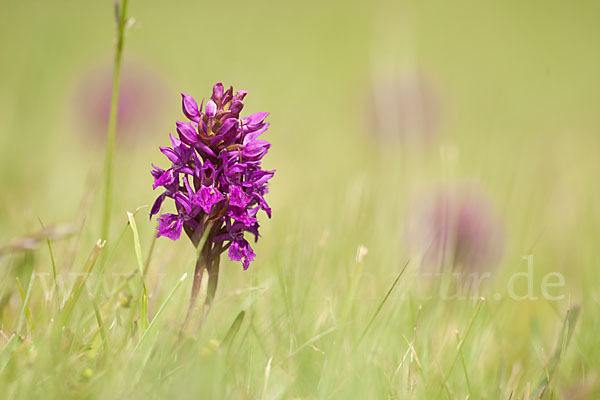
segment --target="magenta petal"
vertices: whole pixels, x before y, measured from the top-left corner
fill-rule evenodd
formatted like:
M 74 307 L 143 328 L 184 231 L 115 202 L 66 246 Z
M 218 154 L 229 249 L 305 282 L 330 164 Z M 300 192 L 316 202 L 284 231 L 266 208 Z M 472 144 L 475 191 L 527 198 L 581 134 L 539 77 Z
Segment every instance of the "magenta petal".
M 192 212 L 192 205 L 190 199 L 182 193 L 178 192 L 179 193 L 176 193 L 174 197 L 177 208 L 180 212 L 185 211 L 185 214 L 191 216 Z
M 216 157 L 216 155 L 209 146 L 208 146 L 201 141 L 197 141 L 199 142 L 195 143 L 194 147 L 199 150 L 199 152 L 204 158 L 211 157 Z
M 213 101 L 217 102 L 221 100 L 223 98 L 224 90 L 223 83 L 219 82 L 214 85 L 213 90 L 213 94 L 211 98 Z
M 179 161 L 179 157 L 173 150 L 173 149 L 166 147 L 159 147 L 160 151 L 166 156 L 168 157 L 171 162 L 176 163 Z
M 176 137 L 173 134 L 169 134 L 172 144 L 172 145 L 174 149 L 180 146 L 182 142 Z
M 248 93 L 249 92 L 245 90 L 241 90 L 237 92 L 235 96 L 235 99 L 239 100 L 243 100 Z
M 169 238 L 174 241 L 179 239 L 183 225 L 183 220 L 179 219 L 177 215 L 173 214 L 164 214 L 158 218 L 159 224 L 158 230 L 157 237 L 164 236 Z
M 201 167 L 199 170 L 200 172 L 199 177 L 201 181 L 201 184 L 205 186 L 211 186 L 214 184 L 215 178 L 215 170 L 214 165 L 209 161 L 211 160 L 206 160 L 206 162 Z
M 237 118 L 229 118 L 224 121 L 223 125 L 219 129 L 218 134 L 211 140 L 210 145 L 212 146 L 218 143 L 222 140 L 229 144 L 229 141 L 233 139 L 236 135 L 238 131 L 238 123 L 239 123 Z
M 164 170 L 158 167 L 157 167 L 153 164 L 151 164 L 153 168 L 153 169 L 151 172 L 151 173 L 154 178 L 154 179 L 158 179 L 164 172 Z
M 241 222 L 244 226 L 249 227 L 253 226 L 257 222 L 256 218 L 250 215 L 248 210 L 244 208 L 239 207 L 235 206 L 230 206 L 228 210 L 226 215 L 236 221 Z
M 226 104 L 230 102 L 232 100 L 233 96 L 233 86 L 230 86 L 228 90 L 224 93 L 221 102 L 221 104 Z
M 184 115 L 189 119 L 197 123 L 200 118 L 199 109 L 197 104 L 195 100 L 190 96 L 184 93 L 181 93 L 182 99 L 182 107 Z
M 251 115 L 245 119 L 246 124 L 250 125 L 251 126 L 257 125 L 263 122 L 264 120 L 269 114 L 268 112 L 258 112 Z
M 155 201 L 150 212 L 150 219 L 151 219 L 153 215 L 157 214 L 159 212 L 165 197 L 166 197 L 166 193 L 162 193 L 164 194 L 159 195 Z
M 248 269 L 250 262 L 254 261 L 255 255 L 253 250 L 249 244 L 244 238 L 233 240 L 230 246 L 228 254 L 232 261 L 242 261 L 243 266 L 244 270 Z
M 218 190 L 211 186 L 209 187 L 203 186 L 198 193 L 194 199 L 194 203 L 201 207 L 206 214 L 210 214 L 212 206 L 222 201 L 225 197 Z
M 223 124 L 220 128 L 218 133 L 220 134 L 218 135 L 226 135 L 229 131 L 233 129 L 237 129 L 238 120 L 235 118 L 229 118 L 225 120 Z
M 231 105 L 229 109 L 231 112 L 237 115 L 240 113 L 244 106 L 243 102 L 240 100 L 234 100 Z
M 253 160 L 259 159 L 263 157 L 266 153 L 270 147 L 270 143 L 266 141 L 260 140 L 253 140 L 245 146 L 244 150 L 242 151 L 242 155 L 247 158 Z
M 157 188 L 158 187 L 168 185 L 172 183 L 173 183 L 174 179 L 171 168 L 161 174 L 155 181 L 153 185 L 153 190 Z
M 229 189 L 230 197 L 229 204 L 235 206 L 242 208 L 246 208 L 251 198 L 238 186 L 232 185 Z
M 255 140 L 257 138 L 269 128 L 270 124 L 271 123 L 266 123 L 259 129 L 252 131 L 251 131 L 244 136 L 243 144 L 245 145 L 251 141 Z
M 189 145 L 194 145 L 198 140 L 198 135 L 195 128 L 191 123 L 183 122 L 177 122 L 177 131 L 182 142 L 183 142 Z

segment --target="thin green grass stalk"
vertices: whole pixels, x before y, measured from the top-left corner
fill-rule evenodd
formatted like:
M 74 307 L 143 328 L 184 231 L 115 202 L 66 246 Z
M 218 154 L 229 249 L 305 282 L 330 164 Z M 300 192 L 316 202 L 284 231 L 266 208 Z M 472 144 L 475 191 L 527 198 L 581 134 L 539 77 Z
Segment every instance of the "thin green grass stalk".
M 103 307 L 107 305 L 110 301 L 128 285 L 129 281 L 139 274 L 139 266 L 125 277 L 124 281 L 119 284 L 108 296 L 103 304 Z M 115 245 L 111 249 L 111 251 L 107 258 L 104 259 L 99 272 L 98 270 L 98 275 L 101 277 L 109 260 L 112 259 L 114 253 L 126 232 L 130 224 L 128 219 Z M 145 265 L 143 270 L 145 279 L 151 259 L 155 242 L 156 242 L 156 235 L 154 235 L 152 242 L 151 247 L 147 256 Z M 99 280 L 99 282 L 94 290 L 94 298 L 98 298 L 102 280 Z M 135 217 L 140 209 L 145 208 L 145 205 L 135 210 L 133 214 Z
M 16 333 L 14 333 L 4 347 L 0 353 L 0 373 L 2 373 L 10 361 L 13 354 L 19 345 L 22 341 L 21 337 Z
M 84 194 L 81 198 L 78 206 L 77 219 L 76 217 L 77 223 L 76 233 L 73 237 L 71 244 L 67 250 L 66 261 L 61 271 L 65 274 L 71 272 L 81 248 L 81 240 L 87 217 L 91 214 L 90 212 L 93 194 L 95 189 L 95 181 L 91 178 L 86 179 Z M 64 303 L 64 298 L 61 305 L 61 307 Z
M 147 307 L 148 299 L 147 295 L 147 291 L 144 279 L 144 264 L 143 262 L 139 236 L 134 216 L 131 212 L 127 212 L 130 227 L 133 233 L 134 243 L 134 247 L 143 289 L 142 297 L 141 302 L 142 306 L 141 315 L 141 323 L 140 327 L 142 331 L 145 331 L 148 326 Z
M 354 301 L 359 284 L 361 281 L 363 270 L 363 262 L 357 262 L 351 274 L 347 292 L 346 293 L 342 314 L 343 322 L 347 323 L 350 319 L 351 312 L 355 304 Z M 290 307 L 294 308 L 291 305 L 291 299 L 290 302 Z
M 464 355 L 461 348 L 460 353 L 460 355 L 462 367 L 464 372 L 466 382 L 469 395 L 469 399 L 472 399 L 473 397 L 470 381 L 466 364 L 464 357 Z M 460 336 L 458 331 L 455 332 L 457 341 L 457 345 L 460 345 Z
M 413 328 L 413 335 L 410 341 L 403 335 L 404 338 L 407 343 L 408 347 L 394 373 L 390 382 L 390 387 L 392 391 L 394 382 L 402 367 L 405 361 L 409 354 L 414 354 L 422 377 L 424 378 L 423 371 L 417 356 L 416 355 L 416 350 L 414 349 L 414 345 L 417 338 L 419 323 L 419 319 L 422 311 L 422 307 L 419 303 L 415 319 L 415 324 Z M 409 365 L 409 374 L 412 362 L 412 356 L 411 361 Z
M 26 296 L 24 292 L 19 278 L 17 276 L 16 280 L 18 288 L 23 304 L 26 304 Z M 31 312 L 28 306 L 27 306 L 25 310 L 27 319 L 33 330 L 33 322 L 31 316 Z
M 331 379 L 332 374 L 339 373 L 334 366 L 338 364 L 342 351 L 342 347 L 341 343 L 345 339 L 347 326 L 351 318 L 352 311 L 355 304 L 355 297 L 362 277 L 364 262 L 357 257 L 356 263 L 349 278 L 348 289 L 344 301 L 341 316 L 341 321 L 338 325 L 335 337 L 333 341 L 338 344 L 327 355 L 323 365 L 323 373 L 318 383 L 319 397 L 331 397 L 333 379 Z
M 109 123 L 107 137 L 107 145 L 105 169 L 105 189 L 104 208 L 102 232 L 102 238 L 108 241 L 110 228 L 110 219 L 112 196 L 113 163 L 116 132 L 116 127 L 118 108 L 119 86 L 121 63 L 124 41 L 124 36 L 127 19 L 126 17 L 128 0 L 122 0 L 121 7 L 117 3 L 115 4 L 117 19 L 117 42 L 115 52 L 115 56 L 113 78 L 113 84 Z
M 261 399 L 261 400 L 265 400 L 267 391 L 268 383 L 270 376 L 271 367 L 272 361 L 272 356 L 268 361 L 267 365 L 265 369 L 265 374 L 262 392 Z
M 445 374 L 440 391 L 442 391 L 446 385 L 450 375 L 462 351 L 465 342 L 470 332 L 475 320 L 479 313 L 484 302 L 485 302 L 485 298 L 481 297 L 478 302 L 475 310 L 467 328 L 465 332 L 464 336 L 457 346 L 457 351 L 450 366 Z
M 371 326 L 391 294 L 397 285 L 401 277 L 405 271 L 409 264 L 409 259 L 399 273 L 388 291 L 384 297 L 365 328 L 364 329 L 355 347 L 358 348 Z
M 17 282 L 23 301 L 23 305 L 20 314 L 18 325 L 16 330 L 17 334 L 21 335 L 22 327 L 25 317 L 29 320 L 32 327 L 33 327 L 33 323 L 31 319 L 31 313 L 28 306 L 29 301 L 32 290 L 35 277 L 35 272 L 32 272 L 29 282 L 28 288 L 26 293 L 23 297 L 23 291 L 20 282 L 17 277 Z
M 332 327 L 314 336 L 310 339 L 305 342 L 296 349 L 291 353 L 289 355 L 285 360 L 286 360 L 297 354 L 299 352 L 305 348 L 311 345 L 317 341 L 321 338 L 328 335 L 332 333 L 338 329 L 337 327 Z M 282 362 L 284 361 L 283 359 Z
M 47 237 L 47 244 L 51 261 L 51 264 L 53 276 L 53 292 L 56 293 L 57 299 L 57 304 L 59 310 L 60 308 L 61 301 L 60 298 L 60 294 L 58 290 L 57 281 L 57 275 L 56 264 L 53 251 L 52 245 L 49 237 Z M 38 217 L 38 219 L 43 230 L 45 228 L 41 218 Z
M 447 381 L 447 379 L 445 379 L 442 384 L 442 387 L 437 397 L 441 397 L 440 396 L 444 388 L 446 392 L 446 395 L 449 400 L 454 398 L 451 391 Z M 440 373 L 443 374 L 443 371 L 438 359 L 435 359 L 435 363 Z
M 92 271 L 98 257 L 106 242 L 104 241 L 98 240 L 88 258 L 84 267 L 83 274 L 79 276 L 69 296 L 66 301 L 59 318 L 59 329 L 66 325 L 73 311 L 82 291 L 86 281 Z
M 554 353 L 552 357 L 544 369 L 544 373 L 540 383 L 537 388 L 536 392 L 538 398 L 541 398 L 548 388 L 549 393 L 553 393 L 551 385 L 551 378 L 555 375 L 557 370 L 569 344 L 579 316 L 580 310 L 580 305 L 576 305 L 571 308 L 569 305 Z
M 130 224 L 130 220 L 127 220 L 117 240 L 114 244 L 110 249 L 110 253 L 105 257 L 101 260 L 100 268 L 98 271 L 98 275 L 101 277 L 104 273 L 105 270 L 108 263 L 113 257 L 128 229 Z M 100 289 L 103 280 L 99 279 L 94 291 L 95 298 L 98 298 Z M 136 209 L 133 213 L 134 218 L 140 210 L 145 208 L 148 206 L 141 206 Z M 138 267 L 133 271 L 134 275 L 137 273 Z M 118 293 L 124 286 L 117 290 L 117 294 Z M 110 298 L 115 293 L 111 293 L 109 297 Z M 127 281 L 130 279 L 128 277 Z M 146 269 L 143 270 L 146 271 Z
M 89 292 L 89 298 L 93 305 L 97 323 L 102 338 L 102 342 L 104 349 L 105 353 L 105 357 L 108 357 L 109 353 L 108 354 L 109 347 L 104 324 L 97 304 L 93 296 Z
M 110 250 L 111 250 L 109 254 L 101 260 L 100 268 L 98 271 L 98 276 L 101 277 L 103 276 L 108 262 L 113 256 L 128 228 L 129 223 L 128 221 L 123 229 L 114 245 Z M 96 298 L 98 298 L 102 284 L 102 280 L 98 278 L 98 281 L 94 290 L 94 294 Z
M 170 301 L 177 290 L 183 282 L 187 277 L 187 273 L 184 273 L 177 283 L 171 291 L 165 300 L 161 305 L 157 312 L 142 335 L 139 341 L 135 347 L 132 354 L 136 352 L 144 341 L 148 333 L 154 325 L 161 314 Z
M 157 238 L 156 230 L 154 230 L 153 233 L 149 251 L 148 252 L 144 266 L 143 273 L 144 271 L 144 276 L 146 275 L 152 258 L 155 245 Z

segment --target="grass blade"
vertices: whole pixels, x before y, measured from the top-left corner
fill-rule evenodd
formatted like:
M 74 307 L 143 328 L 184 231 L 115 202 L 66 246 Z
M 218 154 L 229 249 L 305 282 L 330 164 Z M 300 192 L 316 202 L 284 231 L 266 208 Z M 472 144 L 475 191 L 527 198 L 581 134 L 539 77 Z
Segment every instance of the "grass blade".
M 62 327 L 66 325 L 75 307 L 85 283 L 91 272 L 101 251 L 107 242 L 105 241 L 98 240 L 88 258 L 84 267 L 84 271 L 78 278 L 69 296 L 66 301 L 59 318 L 59 327 Z
M 405 271 L 410 261 L 407 261 L 404 266 L 395 279 L 390 288 L 384 297 L 376 310 L 372 316 L 369 322 L 363 331 L 355 347 L 358 348 L 374 321 L 386 302 L 398 283 L 401 277 Z
M 265 369 L 265 374 L 261 399 L 261 400 L 265 400 L 267 391 L 268 383 L 270 376 L 271 367 L 272 361 L 272 356 L 268 361 L 267 365 Z
M 55 260 L 52 246 L 49 235 L 46 238 L 50 256 L 53 276 L 54 281 L 53 284 L 53 292 L 55 292 L 57 297 L 57 302 L 59 310 L 60 308 L 61 301 L 60 298 L 60 294 L 59 291 L 58 293 L 56 264 Z M 42 230 L 46 230 L 40 217 L 38 219 L 42 228 Z
M 108 351 L 109 347 L 104 324 L 101 316 L 99 308 L 94 298 L 90 293 L 89 296 L 91 302 L 92 302 L 96 319 L 102 340 L 106 358 L 108 355 Z
M 20 293 L 23 301 L 23 305 L 21 311 L 17 329 L 17 332 L 20 336 L 21 334 L 22 327 L 25 316 L 29 320 L 32 327 L 33 327 L 33 322 L 31 319 L 31 313 L 28 305 L 34 281 L 35 276 L 35 272 L 33 272 L 29 281 L 27 292 L 24 296 L 23 291 L 20 281 L 17 277 L 17 282 Z
M 146 275 L 152 258 L 155 245 L 157 237 L 157 229 L 153 231 L 152 240 L 150 246 L 150 248 L 147 255 L 143 270 L 144 276 Z
M 140 347 L 148 333 L 154 325 L 156 321 L 163 311 L 172 298 L 175 293 L 180 286 L 187 277 L 187 273 L 184 273 L 183 275 L 169 294 L 158 310 L 156 314 L 144 332 L 138 343 L 134 349 L 133 354 Z
M 459 351 L 462 366 L 465 377 L 466 382 L 469 395 L 469 399 L 473 398 L 470 381 L 466 364 L 462 350 L 461 348 Z M 457 331 L 455 332 L 457 341 L 457 345 L 460 345 L 461 342 L 459 332 Z
M 127 18 L 126 17 L 128 0 L 123 0 L 119 12 L 119 17 L 117 25 L 117 42 L 115 52 L 115 60 L 114 65 L 112 95 L 109 122 L 107 137 L 107 145 L 105 167 L 105 192 L 103 218 L 102 233 L 101 237 L 105 240 L 109 240 L 111 206 L 112 196 L 112 174 L 116 132 L 116 126 L 118 110 L 119 86 L 122 53 L 124 42 L 125 30 Z
M 110 251 L 107 256 L 102 258 L 99 269 L 98 273 L 99 277 L 103 275 L 109 260 L 111 260 L 115 253 L 118 247 L 126 233 L 130 225 L 129 219 L 127 220 L 115 243 L 110 247 Z M 94 294 L 96 299 L 98 298 L 102 284 L 102 280 L 100 278 L 94 290 Z M 140 206 L 133 212 L 134 218 L 140 210 L 145 208 L 148 206 Z M 132 272 L 135 276 L 136 271 L 139 267 Z
M 240 328 L 242 323 L 245 316 L 245 312 L 243 309 L 237 316 L 225 336 L 223 342 L 223 346 L 227 347 L 228 346 L 232 343 Z
M 144 279 L 144 266 L 141 249 L 138 231 L 136 225 L 134 216 L 131 212 L 127 212 L 129 223 L 133 233 L 134 243 L 134 247 L 141 280 L 142 282 L 143 289 L 141 302 L 142 306 L 141 313 L 141 326 L 140 324 L 141 331 L 145 331 L 148 326 L 147 307 L 148 300 L 147 295 L 147 291 Z
M 546 393 L 551 393 L 550 383 L 570 342 L 573 333 L 581 310 L 579 305 L 576 305 L 568 308 L 555 351 L 552 357 L 545 368 L 541 381 L 536 391 L 536 398 L 541 398 Z
M 480 311 L 482 306 L 485 301 L 485 298 L 481 297 L 478 302 L 475 310 L 467 328 L 465 332 L 464 336 L 457 346 L 457 351 L 453 360 L 447 372 L 445 373 L 441 388 L 440 387 L 440 392 L 444 390 L 447 386 L 446 385 L 453 368 L 462 352 L 465 342 L 470 332 L 476 318 Z

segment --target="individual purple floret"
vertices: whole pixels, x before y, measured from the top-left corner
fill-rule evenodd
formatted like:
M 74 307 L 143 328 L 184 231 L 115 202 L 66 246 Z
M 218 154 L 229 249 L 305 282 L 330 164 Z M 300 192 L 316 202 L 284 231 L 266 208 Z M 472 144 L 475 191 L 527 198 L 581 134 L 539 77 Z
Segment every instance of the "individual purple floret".
M 233 92 L 233 86 L 226 90 L 220 82 L 214 85 L 212 95 L 203 108 L 204 100 L 200 105 L 189 95 L 182 93 L 182 106 L 184 114 L 190 122 L 176 122 L 177 136 L 170 135 L 171 147 L 161 147 L 160 151 L 170 160 L 172 166 L 165 170 L 153 166 L 154 189 L 161 187 L 165 190 L 157 198 L 151 210 L 150 217 L 158 214 L 165 198 L 173 199 L 177 213 L 165 213 L 160 216 L 157 237 L 165 236 L 173 240 L 179 239 L 183 230 L 197 247 L 207 228 L 208 235 L 201 252 L 208 264 L 215 262 L 223 251 L 228 249 L 230 260 L 241 261 L 244 269 L 248 268 L 255 255 L 249 243 L 243 236 L 247 232 L 254 235 L 254 241 L 258 240 L 258 213 L 262 210 L 271 218 L 271 210 L 264 198 L 268 190 L 267 186 L 275 171 L 261 169 L 261 161 L 270 148 L 270 143 L 257 138 L 268 129 L 270 124 L 264 121 L 269 113 L 259 112 L 244 118 L 240 117 L 246 91 Z

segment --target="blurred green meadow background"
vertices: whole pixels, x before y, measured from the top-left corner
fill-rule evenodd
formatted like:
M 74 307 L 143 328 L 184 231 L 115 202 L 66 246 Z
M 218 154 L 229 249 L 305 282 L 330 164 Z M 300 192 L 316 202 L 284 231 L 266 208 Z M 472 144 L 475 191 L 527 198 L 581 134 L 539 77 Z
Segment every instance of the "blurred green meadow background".
M 130 0 L 128 14 L 133 19 L 125 38 L 110 237 L 66 327 L 57 326 L 59 309 L 100 235 L 102 220 L 102 187 L 115 35 L 114 7 L 112 1 L 0 1 L 0 180 L 0 389 L 2 398 L 230 398 L 303 399 L 315 398 L 600 399 L 600 248 L 600 78 L 600 2 L 383 1 L 222 2 Z M 150 321 L 175 287 L 175 292 L 140 345 L 140 276 L 126 277 L 138 267 L 126 213 L 153 203 L 151 164 L 167 165 L 157 146 L 167 146 L 176 121 L 182 120 L 180 92 L 207 99 L 216 81 L 249 91 L 243 115 L 268 110 L 271 126 L 264 137 L 273 144 L 264 166 L 277 170 L 268 195 L 274 218 L 262 218 L 256 260 L 247 272 L 224 255 L 216 303 L 201 329 L 196 320 L 185 337 L 177 336 L 188 302 L 191 278 L 176 286 L 182 275 L 193 271 L 195 250 L 188 240 L 156 240 L 146 278 Z M 490 213 L 496 235 L 484 244 L 485 265 L 493 275 L 482 285 L 467 289 L 450 276 L 456 263 L 441 261 L 446 271 L 432 283 L 424 274 L 429 247 L 413 237 L 433 220 L 421 213 L 440 190 L 459 196 L 463 190 L 475 190 L 484 201 L 483 220 Z M 151 247 L 155 226 L 145 207 L 135 215 L 144 259 Z M 565 283 L 543 291 L 542 283 L 548 273 L 560 273 Z M 53 263 L 46 236 L 64 289 L 50 293 Z M 464 246 L 482 246 L 477 239 L 488 230 L 476 230 Z M 484 268 L 466 261 L 460 268 Z M 396 287 L 392 284 L 408 261 Z

